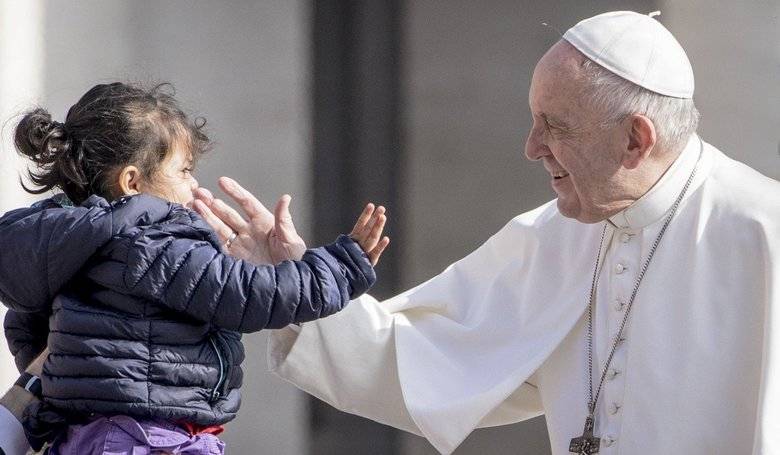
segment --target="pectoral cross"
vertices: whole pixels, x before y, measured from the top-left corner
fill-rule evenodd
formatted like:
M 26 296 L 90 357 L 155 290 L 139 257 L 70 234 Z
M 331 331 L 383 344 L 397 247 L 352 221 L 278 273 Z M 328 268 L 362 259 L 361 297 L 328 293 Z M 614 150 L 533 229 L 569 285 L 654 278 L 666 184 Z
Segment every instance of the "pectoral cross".
M 586 419 L 582 436 L 573 438 L 570 443 L 569 452 L 581 455 L 589 455 L 598 453 L 600 445 L 600 438 L 593 436 L 594 423 L 594 419 L 592 415 L 589 415 Z

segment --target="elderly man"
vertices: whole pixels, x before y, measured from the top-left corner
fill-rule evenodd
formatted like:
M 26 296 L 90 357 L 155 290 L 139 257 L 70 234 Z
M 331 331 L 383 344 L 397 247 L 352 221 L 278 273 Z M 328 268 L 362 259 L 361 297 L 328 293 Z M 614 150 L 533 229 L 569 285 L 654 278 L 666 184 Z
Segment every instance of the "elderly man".
M 618 11 L 590 18 L 571 28 L 540 60 L 534 71 L 529 99 L 534 121 L 526 143 L 526 156 L 545 165 L 558 199 L 513 219 L 477 250 L 426 283 L 382 303 L 365 296 L 335 317 L 280 330 L 271 337 L 270 363 L 275 373 L 340 409 L 425 436 L 440 452 L 449 453 L 476 427 L 508 424 L 546 413 L 553 453 L 693 454 L 780 453 L 780 184 L 729 158 L 697 136 L 698 113 L 693 102 L 693 74 L 686 55 L 672 35 L 653 17 Z M 243 188 L 223 182 L 223 189 L 249 212 L 249 223 L 204 190 L 197 208 L 225 238 L 238 236 L 236 252 L 265 249 L 270 215 Z M 293 228 L 274 232 L 274 241 L 296 242 Z

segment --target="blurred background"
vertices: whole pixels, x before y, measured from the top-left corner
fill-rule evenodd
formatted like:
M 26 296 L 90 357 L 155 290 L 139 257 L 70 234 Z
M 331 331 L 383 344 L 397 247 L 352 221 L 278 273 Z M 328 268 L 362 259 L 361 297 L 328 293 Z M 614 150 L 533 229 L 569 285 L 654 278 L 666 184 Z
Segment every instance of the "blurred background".
M 388 205 L 393 242 L 379 268 L 380 281 L 374 294 L 386 298 L 426 279 L 475 248 L 512 217 L 554 197 L 542 166 L 525 161 L 522 147 L 531 122 L 526 98 L 533 66 L 560 34 L 579 20 L 609 10 L 662 11 L 660 18 L 687 50 L 696 74 L 696 102 L 702 114 L 700 134 L 727 154 L 776 179 L 780 177 L 780 1 L 714 2 L 705 0 L 627 1 L 429 0 L 276 0 L 240 1 L 0 0 L 0 117 L 3 143 L 0 152 L 0 213 L 34 200 L 22 192 L 17 181 L 26 164 L 16 157 L 10 138 L 19 114 L 34 105 L 45 106 L 60 122 L 71 105 L 94 84 L 108 81 L 171 82 L 187 111 L 206 117 L 216 148 L 200 165 L 198 176 L 202 186 L 214 188 L 217 176 L 232 175 L 270 206 L 284 191 L 293 195 L 293 213 L 300 231 L 312 246 L 348 230 L 366 200 Z M 248 353 L 242 411 L 224 434 L 231 454 L 345 454 L 419 455 L 436 453 L 424 439 L 333 410 L 265 372 L 265 333 L 245 337 Z M 543 417 L 522 424 L 476 431 L 455 454 L 550 454 Z M 3 339 L 0 343 L 0 387 L 12 384 L 16 373 Z

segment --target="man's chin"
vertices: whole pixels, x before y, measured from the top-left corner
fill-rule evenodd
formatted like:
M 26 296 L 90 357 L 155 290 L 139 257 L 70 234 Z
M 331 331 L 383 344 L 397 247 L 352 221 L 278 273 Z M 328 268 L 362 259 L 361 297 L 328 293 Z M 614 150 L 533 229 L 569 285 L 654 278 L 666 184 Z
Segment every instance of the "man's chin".
M 562 216 L 573 219 L 584 224 L 592 224 L 600 222 L 604 220 L 605 216 L 598 216 L 592 213 L 585 211 L 579 203 L 579 201 L 573 201 L 560 197 L 557 200 L 557 207 Z
M 579 221 L 578 217 L 581 211 L 579 204 L 575 203 L 572 201 L 567 200 L 567 198 L 559 196 L 557 200 L 557 206 L 560 213 L 565 217 L 575 219 Z

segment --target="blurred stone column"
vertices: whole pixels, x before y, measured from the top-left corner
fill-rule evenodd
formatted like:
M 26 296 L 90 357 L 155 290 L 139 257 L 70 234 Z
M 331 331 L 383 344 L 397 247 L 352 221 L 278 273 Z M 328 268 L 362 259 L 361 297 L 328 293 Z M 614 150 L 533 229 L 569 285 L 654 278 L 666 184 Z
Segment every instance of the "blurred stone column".
M 348 231 L 365 203 L 370 201 L 387 206 L 389 221 L 386 231 L 393 241 L 377 267 L 378 282 L 370 293 L 378 298 L 389 297 L 399 291 L 400 259 L 404 243 L 400 220 L 404 217 L 401 197 L 402 169 L 404 157 L 401 126 L 402 104 L 400 82 L 402 69 L 401 46 L 401 20 L 403 4 L 401 0 L 368 0 L 360 2 L 333 0 L 312 1 L 312 62 L 313 214 L 313 231 L 315 243 L 330 241 L 339 233 Z M 399 453 L 399 432 L 392 428 L 352 415 L 340 412 L 312 397 L 310 418 L 311 438 L 310 453 L 318 455 L 347 454 L 395 455 Z
M 43 88 L 43 73 L 44 69 L 43 46 L 44 21 L 42 2 L 38 0 L 15 1 L 11 0 L 0 0 L 0 73 L 0 121 L 2 137 L 2 147 L 0 151 L 0 214 L 29 203 L 34 198 L 22 190 L 19 181 L 19 177 L 26 167 L 26 162 L 17 155 L 13 143 L 13 130 L 19 119 L 18 114 L 22 113 L 38 100 Z M 4 337 L 0 338 L 0 390 L 5 390 L 17 377 L 16 370 Z M 6 308 L 0 305 L 0 319 L 4 318 Z M 0 255 L 4 246 L 0 245 Z

